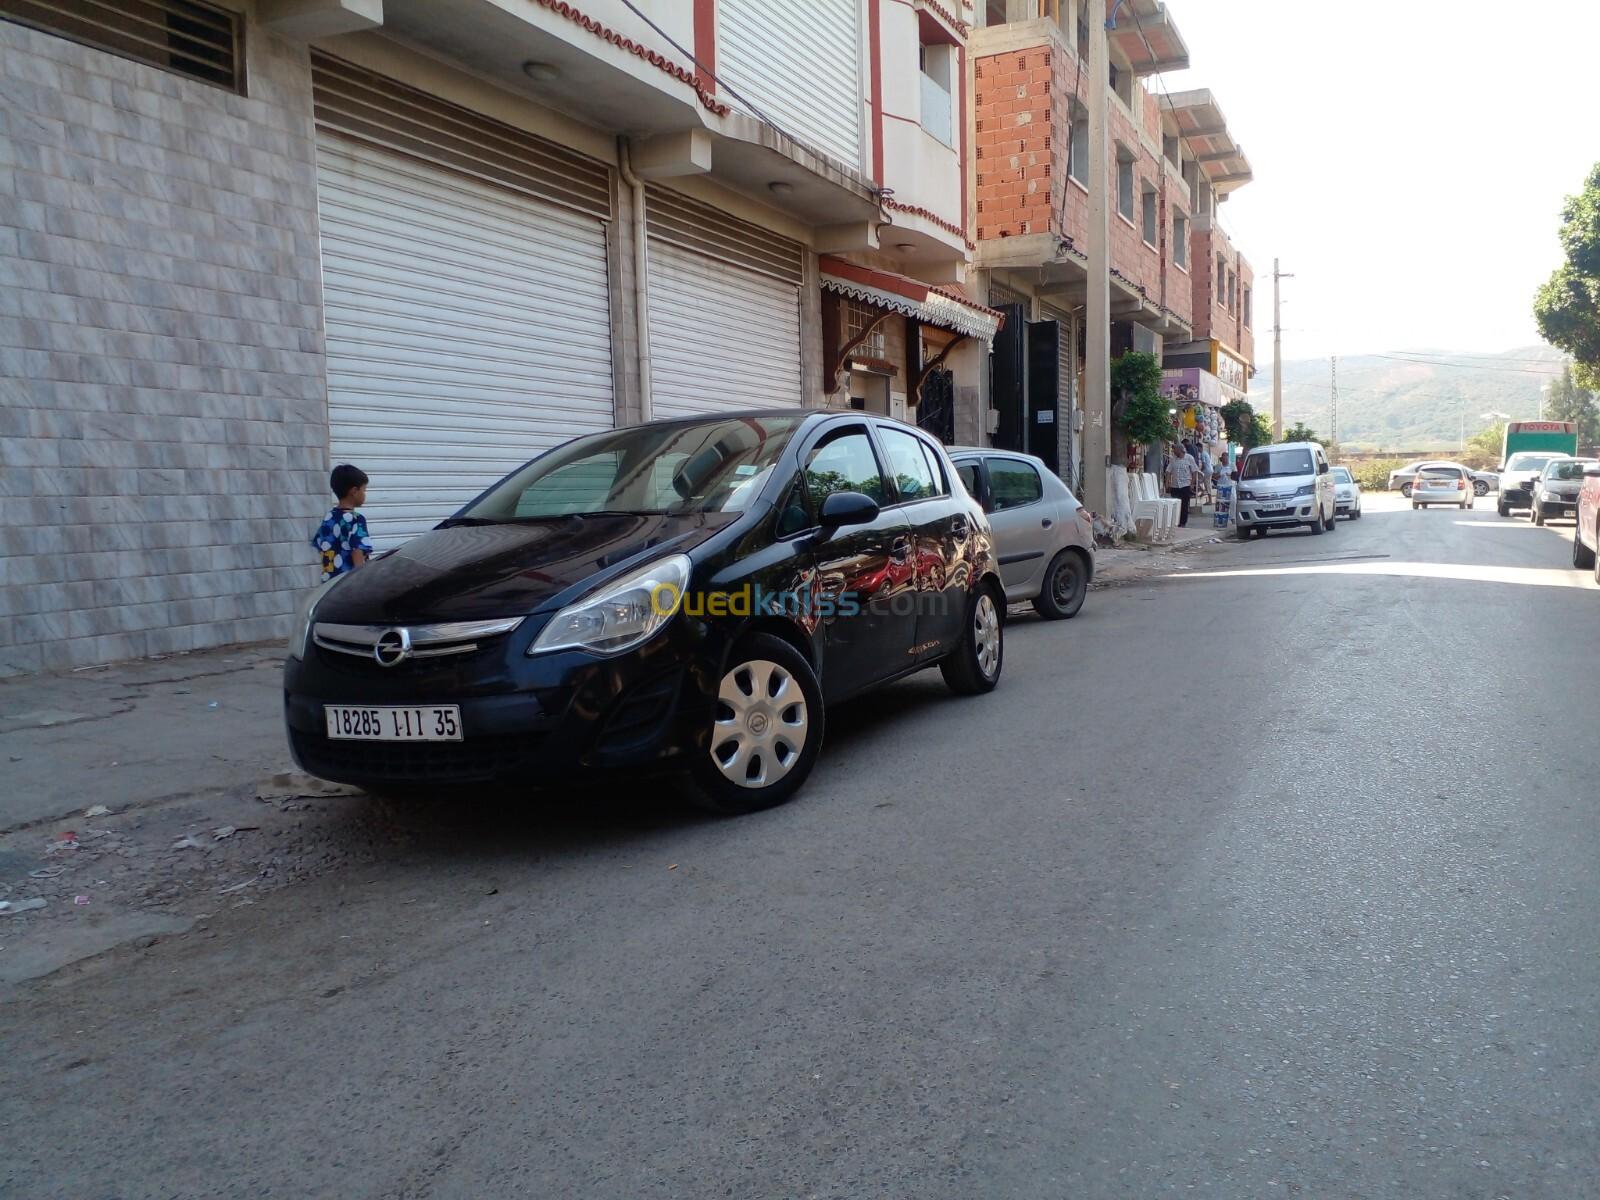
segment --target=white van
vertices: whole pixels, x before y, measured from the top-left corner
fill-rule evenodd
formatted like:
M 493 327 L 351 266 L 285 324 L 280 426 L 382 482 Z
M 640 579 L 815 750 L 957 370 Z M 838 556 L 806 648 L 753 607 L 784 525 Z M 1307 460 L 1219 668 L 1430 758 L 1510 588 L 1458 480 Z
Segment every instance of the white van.
M 1249 451 L 1242 462 L 1238 480 L 1237 529 L 1240 540 L 1263 535 L 1269 530 L 1308 526 L 1314 535 L 1336 529 L 1337 496 L 1336 483 L 1323 447 L 1316 442 L 1297 442 L 1258 447 Z

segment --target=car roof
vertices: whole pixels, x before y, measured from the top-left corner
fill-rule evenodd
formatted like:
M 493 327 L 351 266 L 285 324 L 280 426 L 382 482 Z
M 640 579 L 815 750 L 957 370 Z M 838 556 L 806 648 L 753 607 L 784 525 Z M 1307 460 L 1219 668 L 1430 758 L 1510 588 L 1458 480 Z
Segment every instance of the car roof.
M 1432 467 L 1441 468 L 1451 468 L 1469 471 L 1471 470 L 1460 463 L 1449 460 L 1424 460 L 1418 464 L 1419 469 Z
M 1317 449 L 1324 449 L 1320 443 L 1306 441 L 1296 442 L 1273 443 L 1269 445 L 1254 447 L 1248 453 L 1250 454 L 1296 448 Z

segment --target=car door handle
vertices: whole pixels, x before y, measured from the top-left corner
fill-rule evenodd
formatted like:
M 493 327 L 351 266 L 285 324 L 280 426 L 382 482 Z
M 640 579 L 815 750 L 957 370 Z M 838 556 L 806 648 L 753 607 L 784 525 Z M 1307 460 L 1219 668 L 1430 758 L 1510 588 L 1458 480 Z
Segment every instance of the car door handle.
M 967 518 L 963 516 L 957 516 L 952 523 L 951 530 L 954 539 L 958 541 L 963 540 L 967 537 L 970 531 L 970 527 Z
M 890 557 L 894 562 L 904 562 L 910 557 L 910 542 L 908 537 L 898 537 L 892 545 Z

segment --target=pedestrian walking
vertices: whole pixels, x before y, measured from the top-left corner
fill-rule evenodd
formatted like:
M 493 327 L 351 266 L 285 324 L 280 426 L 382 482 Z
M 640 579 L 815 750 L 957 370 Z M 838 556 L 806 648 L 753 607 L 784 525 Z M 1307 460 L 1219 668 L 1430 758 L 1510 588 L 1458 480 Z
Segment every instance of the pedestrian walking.
M 1193 486 L 1197 469 L 1194 459 L 1190 456 L 1186 448 L 1180 443 L 1173 458 L 1167 467 L 1167 479 L 1170 494 L 1181 501 L 1180 514 L 1178 523 L 1179 527 L 1187 527 L 1190 505 L 1194 492 Z
M 373 547 L 365 517 L 358 511 L 365 502 L 369 477 L 354 465 L 340 464 L 332 470 L 329 486 L 338 502 L 319 526 L 311 541 L 321 554 L 323 582 L 363 566 L 373 553 Z

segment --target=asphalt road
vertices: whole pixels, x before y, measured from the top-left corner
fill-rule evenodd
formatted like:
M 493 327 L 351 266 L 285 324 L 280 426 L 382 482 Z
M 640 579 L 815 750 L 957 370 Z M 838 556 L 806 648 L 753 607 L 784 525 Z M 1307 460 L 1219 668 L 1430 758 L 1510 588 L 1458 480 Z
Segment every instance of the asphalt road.
M 20 1197 L 961 1197 L 1570 1197 L 1600 1194 L 1600 769 L 1594 664 L 1600 656 L 1600 592 L 1569 568 L 1569 524 L 1541 530 L 1478 510 L 1410 512 L 1370 499 L 1367 517 L 1320 538 L 1299 534 L 1163 557 L 1172 570 L 1094 592 L 1078 621 L 1011 625 L 1003 685 L 991 697 L 958 701 L 931 674 L 835 712 L 823 764 L 796 803 L 732 822 L 689 818 L 652 795 L 577 798 L 557 813 L 426 812 L 390 852 L 221 913 L 187 936 L 108 956 L 16 991 L 0 1011 L 0 1195 Z

